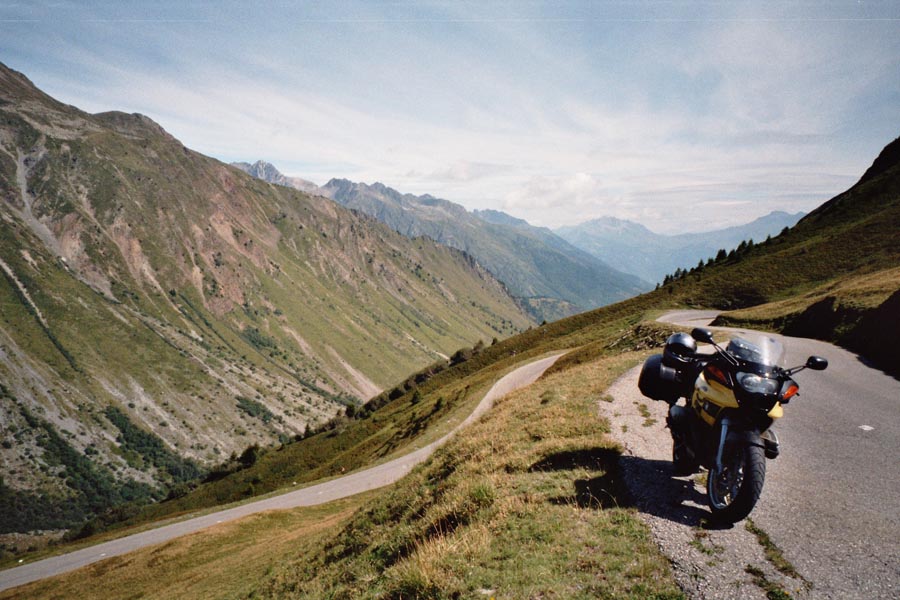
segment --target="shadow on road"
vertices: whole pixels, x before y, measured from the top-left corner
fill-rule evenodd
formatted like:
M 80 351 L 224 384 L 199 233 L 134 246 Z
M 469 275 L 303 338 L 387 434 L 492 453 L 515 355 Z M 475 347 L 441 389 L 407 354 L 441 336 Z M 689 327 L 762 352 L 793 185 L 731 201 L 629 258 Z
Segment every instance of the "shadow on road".
M 618 461 L 620 455 L 617 449 L 595 447 L 549 454 L 531 466 L 528 472 L 546 472 L 550 471 L 587 470 L 597 472 L 597 477 L 576 479 L 573 484 L 574 490 L 572 494 L 550 498 L 551 503 L 565 505 L 576 505 L 582 508 L 610 508 L 620 506 L 630 506 L 630 500 L 621 476 Z
M 690 478 L 673 477 L 672 462 L 622 455 L 614 449 L 596 447 L 555 453 L 544 457 L 529 468 L 530 472 L 581 470 L 597 471 L 597 477 L 574 479 L 572 494 L 550 498 L 551 503 L 598 509 L 620 507 L 632 507 L 644 513 L 688 526 L 709 529 L 721 527 L 710 523 L 710 513 L 706 506 L 705 494 L 701 492 Z
M 710 522 L 711 513 L 706 507 L 706 497 L 690 477 L 675 477 L 671 461 L 652 460 L 634 456 L 621 456 L 619 460 L 623 478 L 627 486 L 633 507 L 642 512 L 660 518 L 693 527 L 702 527 L 706 529 L 731 528 L 732 525 L 717 525 Z

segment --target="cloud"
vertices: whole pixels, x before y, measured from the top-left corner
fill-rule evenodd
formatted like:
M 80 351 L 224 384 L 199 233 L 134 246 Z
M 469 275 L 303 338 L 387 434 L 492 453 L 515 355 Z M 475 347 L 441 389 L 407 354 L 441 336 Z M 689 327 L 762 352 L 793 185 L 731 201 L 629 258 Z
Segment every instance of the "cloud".
M 39 10 L 40 23 L 0 31 L 0 52 L 51 94 L 91 111 L 116 109 L 149 114 L 190 147 L 226 161 L 268 159 L 286 173 L 320 182 L 336 177 L 383 182 L 405 192 L 434 194 L 474 208 L 500 208 L 537 224 L 554 226 L 606 215 L 638 220 L 658 230 L 699 227 L 704 220 L 736 224 L 776 209 L 807 210 L 850 185 L 896 132 L 900 120 L 899 39 L 891 23 L 819 19 L 849 8 L 806 9 L 795 6 L 708 6 L 697 14 L 677 3 L 632 6 L 589 3 L 496 5 L 488 3 L 378 4 L 344 2 L 276 7 L 266 12 L 236 4 L 211 14 L 201 5 L 166 5 L 154 11 L 172 22 L 94 22 L 102 7 Z M 113 16 L 142 16 L 139 5 L 126 5 Z
M 428 172 L 409 171 L 406 177 L 424 179 L 437 182 L 471 182 L 487 178 L 508 174 L 516 170 L 513 166 L 506 164 L 499 164 L 458 160 L 451 165 Z

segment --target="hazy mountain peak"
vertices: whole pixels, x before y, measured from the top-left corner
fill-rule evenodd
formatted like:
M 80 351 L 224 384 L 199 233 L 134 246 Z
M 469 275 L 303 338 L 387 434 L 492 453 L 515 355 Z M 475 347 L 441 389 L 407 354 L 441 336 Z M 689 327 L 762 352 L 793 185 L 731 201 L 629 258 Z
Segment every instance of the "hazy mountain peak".
M 746 240 L 763 241 L 768 235 L 775 236 L 785 227 L 792 227 L 805 213 L 790 214 L 784 211 L 774 211 L 769 214 L 742 225 L 712 231 L 671 235 L 656 234 L 638 223 L 613 217 L 602 217 L 574 226 L 564 227 L 557 230 L 559 235 L 577 247 L 607 262 L 619 270 L 636 275 L 650 281 L 660 281 L 665 275 L 673 272 L 678 268 L 689 268 L 716 255 L 719 249 L 731 250 Z
M 517 218 L 502 211 L 490 209 L 486 209 L 482 210 L 474 210 L 473 214 L 484 221 L 495 224 L 517 226 L 529 226 L 530 224 L 523 219 Z
M 559 228 L 559 232 L 564 232 L 579 229 L 589 229 L 597 232 L 601 231 L 609 233 L 618 232 L 624 232 L 628 231 L 645 235 L 657 235 L 642 224 L 632 221 L 611 216 L 604 216 L 584 222 L 578 225 Z
M 297 177 L 289 177 L 280 172 L 273 164 L 262 160 L 258 160 L 252 164 L 245 162 L 235 162 L 230 164 L 255 177 L 276 185 L 294 188 L 304 192 L 318 194 L 320 191 L 319 187 L 314 183 L 305 179 Z

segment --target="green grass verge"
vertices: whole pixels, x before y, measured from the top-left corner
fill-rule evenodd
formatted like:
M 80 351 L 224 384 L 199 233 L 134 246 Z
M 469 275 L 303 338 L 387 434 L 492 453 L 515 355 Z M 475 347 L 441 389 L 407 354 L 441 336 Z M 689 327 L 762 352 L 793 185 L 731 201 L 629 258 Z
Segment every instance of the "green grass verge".
M 629 501 L 616 466 L 620 446 L 608 435 L 609 424 L 597 414 L 596 404 L 613 380 L 639 360 L 639 353 L 609 351 L 588 362 L 577 363 L 501 400 L 483 418 L 452 439 L 427 462 L 392 487 L 368 494 L 364 500 L 348 499 L 323 507 L 259 515 L 16 590 L 16 598 L 46 597 L 86 590 L 95 598 L 129 597 L 412 598 L 494 597 L 651 598 L 681 598 L 668 564 Z M 621 338 L 620 331 L 606 330 L 609 342 Z
M 681 598 L 665 558 L 658 551 L 649 532 L 629 504 L 617 467 L 619 446 L 609 435 L 609 423 L 597 416 L 596 401 L 616 376 L 639 360 L 629 353 L 560 371 L 498 402 L 490 413 L 438 451 L 432 459 L 352 518 L 320 551 L 302 554 L 275 571 L 255 592 L 261 598 L 450 598 L 479 596 L 502 598 L 543 597 L 590 598 Z

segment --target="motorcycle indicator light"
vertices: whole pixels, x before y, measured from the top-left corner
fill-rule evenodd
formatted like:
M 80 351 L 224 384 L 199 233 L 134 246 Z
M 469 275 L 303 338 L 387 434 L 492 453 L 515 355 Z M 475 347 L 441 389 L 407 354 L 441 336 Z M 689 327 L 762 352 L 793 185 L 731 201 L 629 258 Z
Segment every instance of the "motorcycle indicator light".
M 799 390 L 798 386 L 792 383 L 785 392 L 783 396 L 783 400 L 787 400 L 797 394 Z
M 728 385 L 727 379 L 725 375 L 721 369 L 714 365 L 708 365 L 706 371 L 711 375 L 713 379 L 725 385 Z

